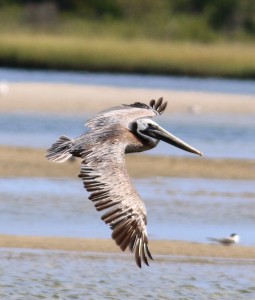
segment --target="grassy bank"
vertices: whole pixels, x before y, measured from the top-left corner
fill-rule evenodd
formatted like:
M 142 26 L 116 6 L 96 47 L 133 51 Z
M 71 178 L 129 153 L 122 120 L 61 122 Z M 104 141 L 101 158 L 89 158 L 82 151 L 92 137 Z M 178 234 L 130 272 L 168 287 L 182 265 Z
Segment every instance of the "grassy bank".
M 233 43 L 226 43 L 220 42 L 212 44 L 170 41 L 160 41 L 145 39 L 131 39 L 112 37 L 86 37 L 66 35 L 49 34 L 37 33 L 39 34 L 27 33 L 12 34 L 2 33 L 0 36 L 0 66 L 35 68 L 79 70 L 138 73 L 173 74 L 178 75 L 201 76 L 233 77 L 240 78 L 255 78 L 255 43 L 242 44 L 237 42 Z
M 254 8 L 254 1 L 250 0 L 229 2 L 229 0 L 215 1 L 208 0 L 204 1 L 189 0 L 177 1 L 161 0 L 155 1 L 148 0 L 144 1 L 115 0 L 109 1 L 61 1 L 57 0 L 49 1 L 0 1 L 0 66 L 34 68 L 57 69 L 135 73 L 147 73 L 198 76 L 208 76 L 246 78 L 255 78 L 255 41 L 254 37 L 255 29 L 255 24 L 252 12 Z

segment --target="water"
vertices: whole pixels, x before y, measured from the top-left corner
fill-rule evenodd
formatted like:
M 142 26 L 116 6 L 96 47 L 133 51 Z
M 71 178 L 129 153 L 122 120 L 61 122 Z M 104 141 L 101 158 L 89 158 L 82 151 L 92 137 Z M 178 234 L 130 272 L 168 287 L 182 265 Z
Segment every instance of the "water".
M 166 89 L 186 91 L 199 91 L 217 93 L 243 94 L 250 95 L 255 95 L 255 87 L 254 80 L 241 80 L 227 79 L 205 78 L 198 78 L 169 76 L 147 75 L 116 74 L 106 73 L 102 73 L 59 71 L 52 71 L 32 70 L 0 68 L 0 80 L 5 80 L 11 82 L 40 82 L 63 83 L 71 83 L 78 84 L 114 86 L 121 87 L 144 88 Z
M 207 158 L 230 158 L 251 159 L 255 159 L 255 145 L 254 138 L 255 118 L 252 116 L 233 116 L 223 115 L 219 116 L 211 115 L 207 116 L 199 115 L 173 115 L 170 117 L 165 117 L 155 118 L 156 121 L 170 132 L 179 137 L 204 153 Z M 24 114 L 12 114 L 0 114 L 0 139 L 2 145 L 19 146 L 37 148 L 49 148 L 58 137 L 63 134 L 73 137 L 78 136 L 87 130 L 83 125 L 90 116 L 88 115 L 79 116 L 75 115 L 43 115 L 23 113 Z M 146 152 L 146 154 L 157 155 L 191 156 L 192 155 L 163 142 L 161 142 L 155 149 Z
M 253 181 L 231 180 L 221 180 L 173 178 L 136 179 L 135 185 L 146 205 L 148 216 L 148 233 L 150 239 L 160 239 L 183 240 L 197 242 L 207 242 L 207 236 L 223 237 L 235 232 L 241 236 L 241 243 L 245 245 L 255 245 L 254 231 L 255 225 L 255 186 Z M 100 219 L 101 213 L 96 211 L 91 201 L 87 200 L 89 194 L 84 190 L 81 180 L 57 179 L 13 178 L 1 178 L 0 183 L 0 234 L 30 235 L 111 238 L 111 231 Z
M 205 300 L 209 299 L 214 300 L 222 299 L 227 300 L 238 299 L 242 300 L 255 298 L 255 287 L 254 260 L 208 259 L 197 259 L 177 258 L 169 256 L 159 256 L 154 258 L 158 261 L 148 268 L 138 269 L 134 264 L 131 257 L 127 255 L 84 253 L 61 251 L 46 251 L 5 249 L 0 251 L 0 272 L 1 276 L 0 287 L 0 298 L 5 300 L 36 299 L 79 299 L 83 300 L 106 299 L 136 299 L 140 300 L 153 299 Z
M 126 254 L 88 253 L 80 252 L 7 249 L 0 249 L 0 299 L 16 300 L 27 299 L 94 299 L 211 299 L 255 299 L 255 289 L 254 260 L 199 258 L 188 258 L 165 256 L 155 256 L 156 262 L 140 270 L 135 265 L 133 256 Z M 146 205 L 148 216 L 148 233 L 150 239 L 172 239 L 206 243 L 208 236 L 219 237 L 226 236 L 233 232 L 240 234 L 242 245 L 255 245 L 254 229 L 255 223 L 255 188 L 254 181 L 240 180 L 224 180 L 163 178 L 137 179 L 135 184 Z M 110 238 L 111 231 L 100 219 L 101 214 L 95 210 L 80 180 L 33 178 L 0 178 L 0 234 Z M 254 138 L 255 118 L 246 116 L 212 115 L 173 115 L 168 118 L 163 116 L 157 121 L 165 128 L 205 153 L 207 157 L 255 159 L 255 147 Z M 188 91 L 218 92 L 223 93 L 255 95 L 254 80 L 244 80 L 207 79 L 164 76 L 112 74 L 102 74 L 79 72 L 31 71 L 0 68 L 0 79 L 12 82 L 42 82 L 87 84 L 139 88 L 155 88 Z M 62 134 L 77 136 L 84 132 L 83 124 L 89 116 L 32 115 L 33 114 L 0 114 L 0 135 L 1 145 L 26 146 L 37 148 L 47 148 Z M 185 153 L 161 142 L 158 147 L 147 154 L 186 155 Z
M 169 117 L 163 116 L 158 119 L 159 124 L 161 124 L 168 130 L 204 153 L 206 157 L 219 158 L 230 158 L 251 159 L 255 159 L 255 147 L 254 136 L 255 120 L 254 116 L 231 115 L 194 115 L 188 114 L 176 115 L 173 114 Z M 156 88 L 186 91 L 202 91 L 214 93 L 218 92 L 225 93 L 255 95 L 255 85 L 253 80 L 237 80 L 196 78 L 146 75 L 135 75 L 102 73 L 68 72 L 29 70 L 0 68 L 0 79 L 12 82 L 38 82 L 87 84 L 139 88 Z M 21 146 L 28 146 L 36 148 L 47 148 L 62 134 L 69 135 L 73 137 L 78 136 L 86 130 L 83 125 L 90 116 L 88 115 L 79 116 L 70 115 L 66 116 L 47 114 L 35 114 L 21 113 L 12 114 L 0 114 L 0 139 L 2 145 Z M 153 155 L 191 155 L 162 142 L 158 147 L 147 153 Z

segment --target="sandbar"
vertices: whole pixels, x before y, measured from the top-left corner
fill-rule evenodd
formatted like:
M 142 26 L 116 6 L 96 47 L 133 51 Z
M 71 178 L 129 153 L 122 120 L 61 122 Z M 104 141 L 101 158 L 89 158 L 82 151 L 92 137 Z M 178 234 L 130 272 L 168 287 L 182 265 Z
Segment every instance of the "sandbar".
M 121 251 L 112 239 L 96 239 L 82 238 L 60 237 L 49 237 L 29 236 L 7 235 L 0 235 L 0 247 L 5 248 L 28 248 L 32 249 L 55 250 L 80 251 L 93 252 L 121 253 Z M 150 240 L 149 244 L 152 253 L 156 255 L 169 255 L 193 257 L 206 257 L 229 258 L 238 258 L 255 259 L 255 247 L 253 246 L 236 245 L 228 246 L 224 246 L 216 244 L 208 244 L 180 241 L 154 240 Z
M 221 159 L 209 159 L 205 157 L 179 157 L 157 156 L 153 156 L 141 154 L 130 154 L 126 156 L 127 166 L 130 176 L 136 178 L 161 177 L 206 178 L 231 179 L 236 179 L 255 180 L 255 160 Z M 59 164 L 48 162 L 45 157 L 46 153 L 46 149 L 37 149 L 13 147 L 4 146 L 0 146 L 0 177 L 37 177 L 60 178 L 76 178 L 80 170 L 80 159 L 75 159 L 75 161 L 69 161 Z
M 67 114 L 81 114 L 97 112 L 103 109 L 122 104 L 128 104 L 139 101 L 147 103 L 153 98 L 157 99 L 162 96 L 168 103 L 168 107 L 164 114 L 179 113 L 203 113 L 224 114 L 228 113 L 237 114 L 255 114 L 255 96 L 249 95 L 214 93 L 205 92 L 185 91 L 167 90 L 151 88 L 131 88 L 104 86 L 70 84 L 32 83 L 8 83 L 8 92 L 0 97 L 1 104 L 0 107 L 0 112 L 27 112 Z

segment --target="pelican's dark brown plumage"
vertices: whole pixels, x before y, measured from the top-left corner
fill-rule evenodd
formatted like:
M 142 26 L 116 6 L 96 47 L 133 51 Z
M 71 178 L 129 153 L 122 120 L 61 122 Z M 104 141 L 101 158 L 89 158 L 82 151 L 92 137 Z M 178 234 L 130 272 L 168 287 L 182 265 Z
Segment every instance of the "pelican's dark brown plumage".
M 62 162 L 73 156 L 81 158 L 81 167 L 79 177 L 82 179 L 84 186 L 90 194 L 89 198 L 94 204 L 98 211 L 107 210 L 102 216 L 102 220 L 112 228 L 112 237 L 123 252 L 128 246 L 130 251 L 134 253 L 137 265 L 141 267 L 142 260 L 148 266 L 148 260 L 152 258 L 148 246 L 148 240 L 146 227 L 147 223 L 147 218 L 145 206 L 135 189 L 127 172 L 124 156 L 126 153 L 146 151 L 153 148 L 162 140 L 187 151 L 201 155 L 202 153 L 188 145 L 166 131 L 150 119 L 153 117 L 162 114 L 167 105 L 167 102 L 163 103 L 163 98 L 159 98 L 158 101 L 150 100 L 150 106 L 139 102 L 129 105 L 122 105 L 102 112 L 88 121 L 87 125 L 90 129 L 88 132 L 77 138 L 73 139 L 63 136 L 48 150 L 47 158 L 51 161 L 56 162 Z

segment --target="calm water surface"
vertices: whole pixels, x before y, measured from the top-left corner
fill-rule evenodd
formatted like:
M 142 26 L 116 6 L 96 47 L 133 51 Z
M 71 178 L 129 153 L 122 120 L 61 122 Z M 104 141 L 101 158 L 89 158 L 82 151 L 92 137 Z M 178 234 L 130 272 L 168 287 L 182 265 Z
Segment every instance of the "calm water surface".
M 211 300 L 255 299 L 255 285 L 254 260 L 206 259 L 190 259 L 165 256 L 156 256 L 150 267 L 140 270 L 136 267 L 131 255 L 56 251 L 44 251 L 12 249 L 0 249 L 0 299 L 8 300 L 61 299 L 100 299 L 192 299 Z M 236 231 L 241 237 L 241 244 L 248 245 L 255 245 L 255 188 L 254 181 L 163 178 L 154 178 L 143 180 L 136 180 L 135 184 L 146 204 L 149 220 L 148 231 L 150 239 L 173 239 L 207 243 L 207 236 L 222 237 Z M 5 234 L 109 238 L 112 233 L 99 218 L 101 214 L 94 209 L 80 180 L 29 178 L 0 178 L 0 233 Z M 155 88 L 188 91 L 197 91 L 255 95 L 255 83 L 251 80 L 206 79 L 164 76 L 112 74 L 102 74 L 75 72 L 33 71 L 0 68 L 0 79 L 9 82 L 42 82 L 87 84 L 139 88 Z M 254 138 L 255 118 L 244 116 L 213 115 L 205 117 L 201 115 L 173 115 L 168 118 L 161 117 L 158 121 L 165 128 L 202 151 L 209 157 L 255 159 L 255 145 Z M 37 148 L 48 148 L 62 133 L 74 137 L 84 132 L 83 124 L 89 116 L 71 116 L 16 114 L 0 114 L 0 135 L 1 145 L 26 146 Z M 185 153 L 161 143 L 156 149 L 147 154 L 185 155 Z
M 140 300 L 153 299 L 212 300 L 255 299 L 255 284 L 254 261 L 250 260 L 197 259 L 176 258 L 168 256 L 155 257 L 156 261 L 149 267 L 138 269 L 135 265 L 132 258 L 126 254 L 120 255 L 80 253 L 76 252 L 24 250 L 5 249 L 0 251 L 0 272 L 1 276 L 0 285 L 0 298 L 5 300 L 42 299 L 78 299 L 85 300 L 104 299 L 136 299 Z
M 255 95 L 255 87 L 254 80 L 242 80 L 207 78 L 194 78 L 182 76 L 178 77 L 174 76 L 142 75 L 122 74 L 102 73 L 58 71 L 27 70 L 17 69 L 0 68 L 0 80 L 3 80 L 11 82 L 40 82 L 63 83 L 70 83 L 88 85 L 100 85 L 137 88 L 147 88 L 166 89 L 186 91 L 196 91 L 228 93 L 235 94 L 240 94 Z
M 200 242 L 207 242 L 207 236 L 219 237 L 226 236 L 233 232 L 237 232 L 241 237 L 242 244 L 255 245 L 255 239 L 254 231 L 255 225 L 255 188 L 254 181 L 230 180 L 221 180 L 173 178 L 156 178 L 152 179 L 135 180 L 135 185 L 146 205 L 148 216 L 148 231 L 150 239 L 170 239 Z M 111 230 L 100 220 L 101 214 L 95 210 L 92 203 L 88 199 L 88 194 L 84 189 L 79 179 L 74 180 L 64 179 L 1 178 L 0 183 L 0 233 L 7 234 L 57 236 L 110 238 Z
M 169 117 L 154 118 L 157 122 L 169 131 L 187 142 L 204 153 L 206 157 L 219 158 L 230 158 L 255 159 L 255 141 L 254 137 L 255 123 L 255 117 L 251 116 L 232 116 L 224 115 L 220 116 L 212 115 L 204 117 L 203 115 L 187 115 L 173 115 Z M 35 148 L 43 148 L 47 149 L 59 136 L 64 134 L 73 137 L 77 137 L 86 131 L 84 124 L 90 116 L 74 116 L 23 114 L 0 114 L 0 140 L 2 145 L 23 146 L 27 146 Z M 191 156 L 191 154 L 162 142 L 155 149 L 146 152 L 146 154 L 155 155 L 160 155 Z

